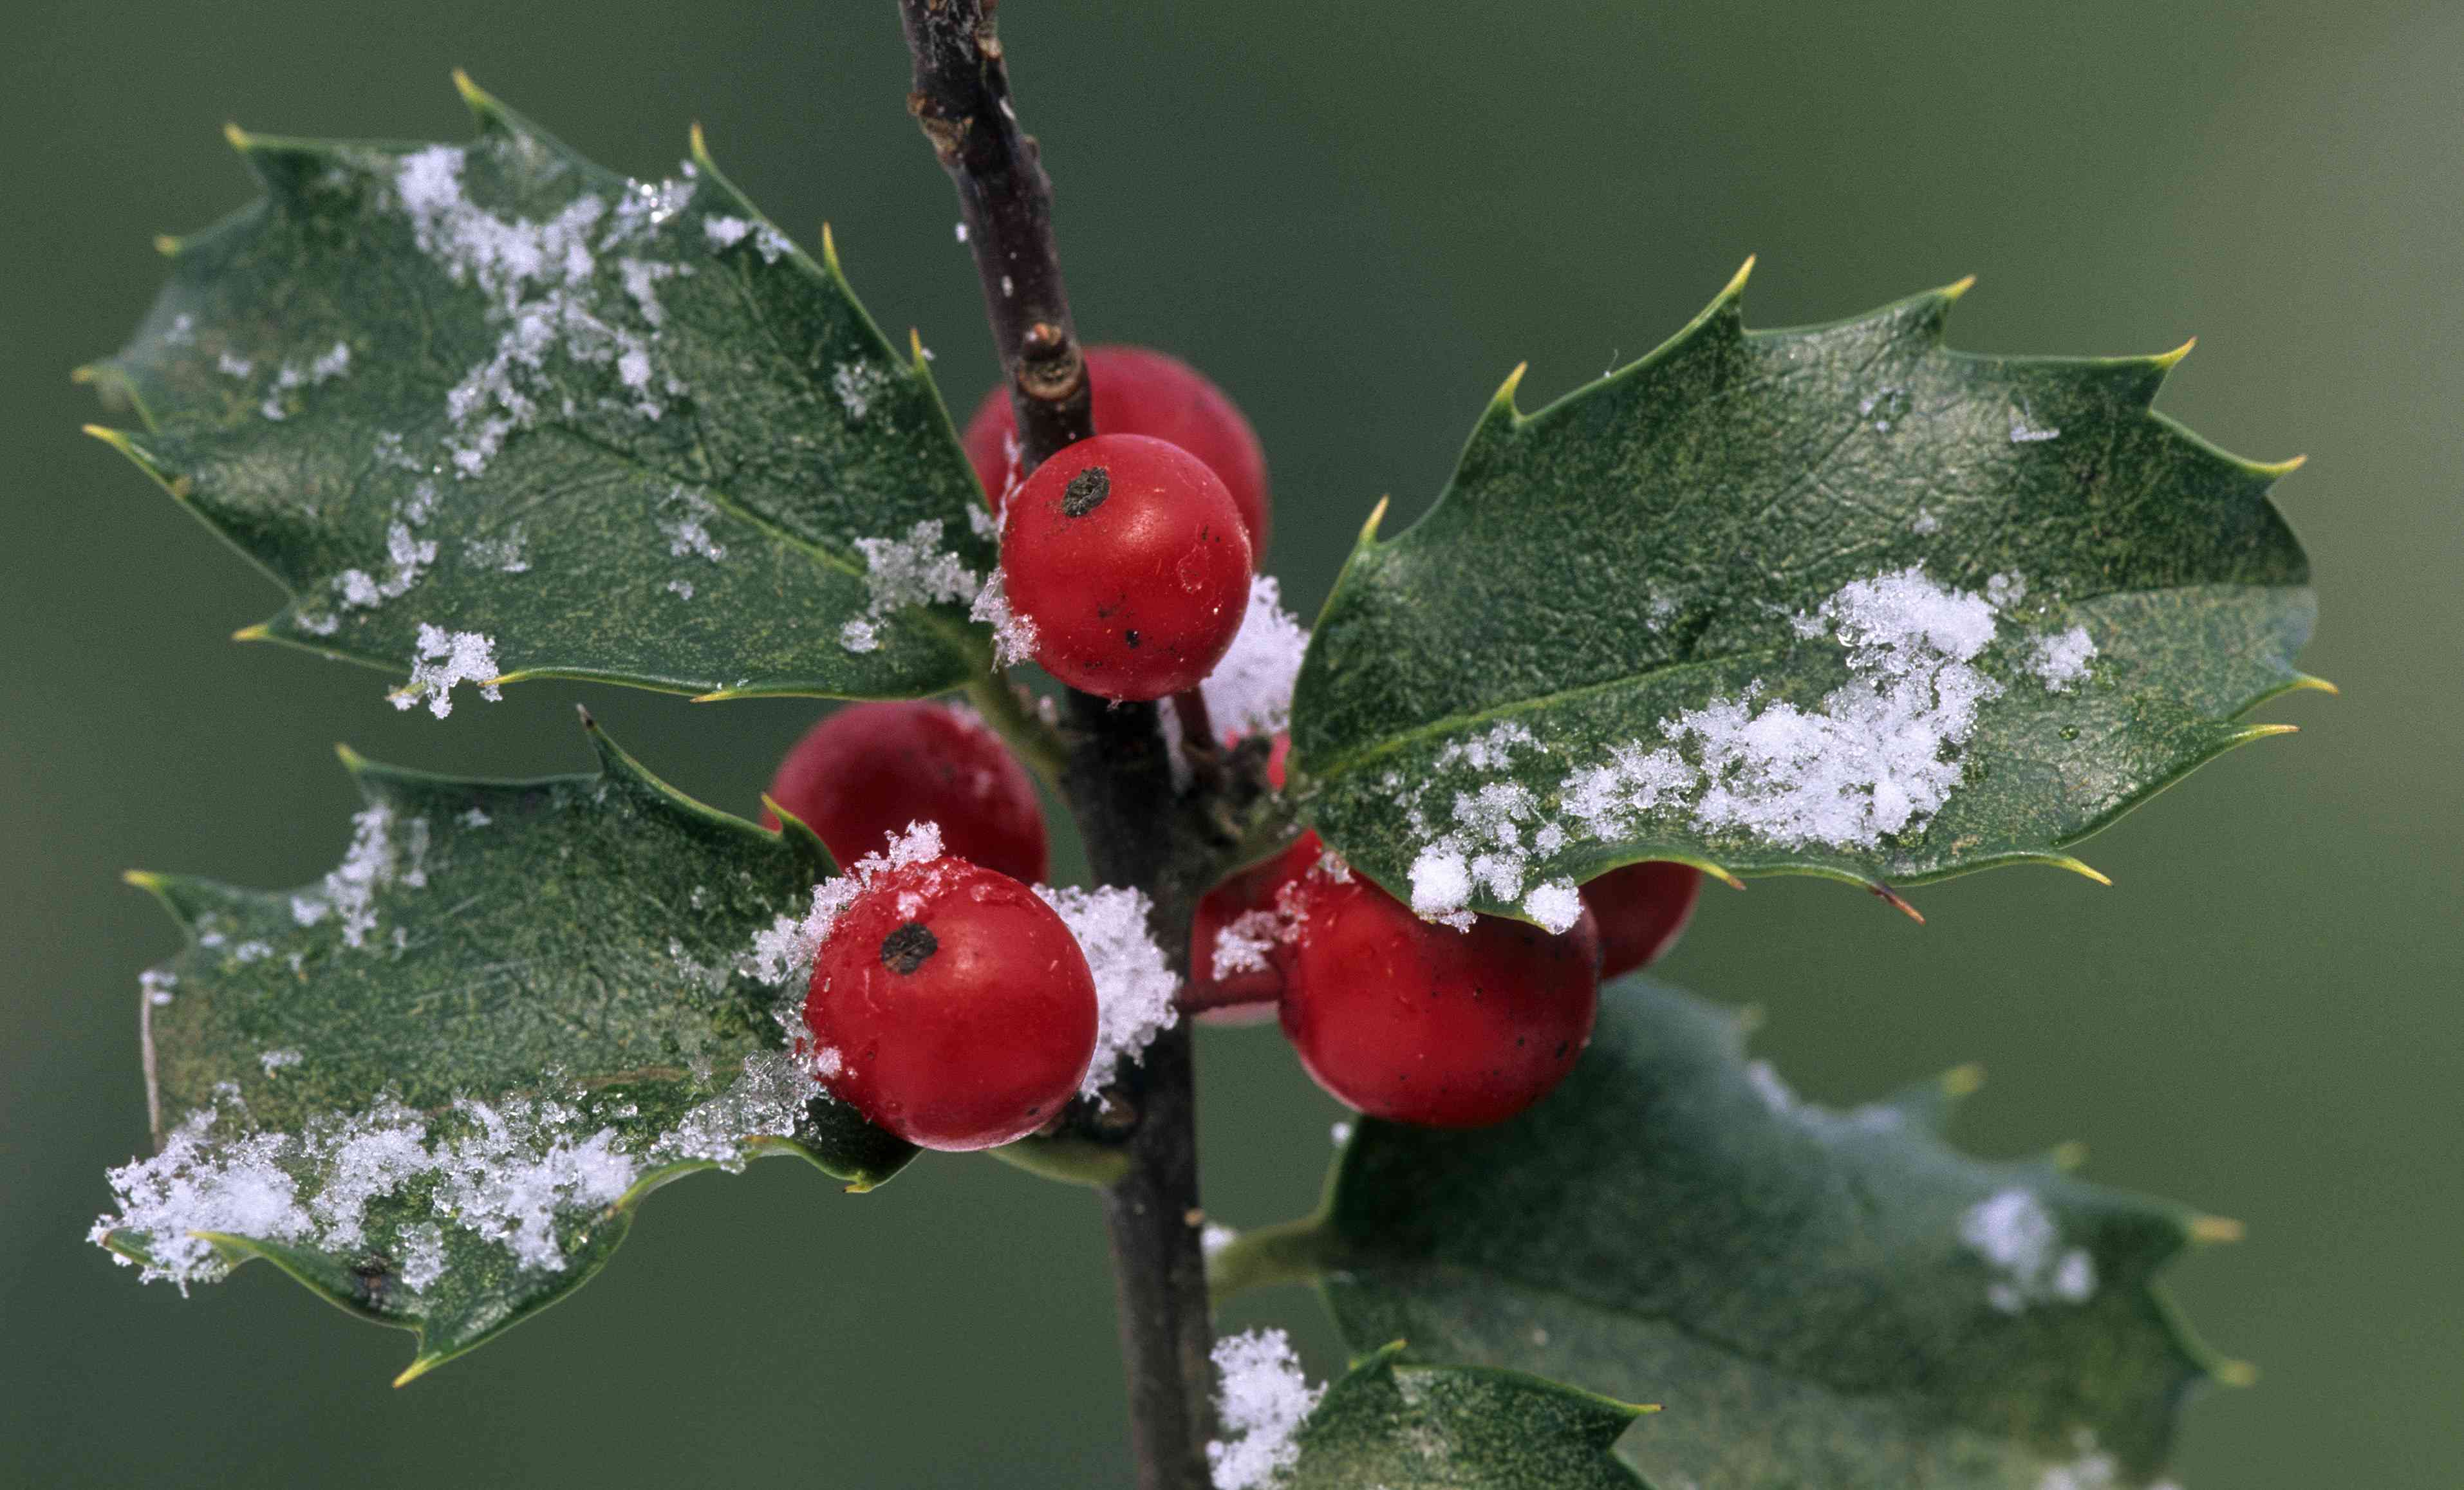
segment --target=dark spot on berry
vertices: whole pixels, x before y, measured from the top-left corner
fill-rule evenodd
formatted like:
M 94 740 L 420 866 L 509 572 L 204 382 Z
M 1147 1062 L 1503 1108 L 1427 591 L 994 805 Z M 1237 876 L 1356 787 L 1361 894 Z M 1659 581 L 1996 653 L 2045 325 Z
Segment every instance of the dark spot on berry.
M 1074 518 L 1088 515 L 1104 503 L 1110 495 L 1109 469 L 1101 466 L 1090 466 L 1070 478 L 1064 491 L 1062 509 L 1066 516 Z
M 1124 638 L 1127 646 L 1132 649 L 1137 649 L 1140 645 L 1140 635 L 1135 629 L 1125 629 Z
M 1557 1045 L 1552 1059 L 1562 1060 L 1568 1052 L 1569 1042 L 1561 1040 Z
M 921 922 L 910 922 L 898 928 L 883 939 L 879 953 L 883 964 L 893 972 L 903 975 L 913 975 L 937 949 L 937 940 Z

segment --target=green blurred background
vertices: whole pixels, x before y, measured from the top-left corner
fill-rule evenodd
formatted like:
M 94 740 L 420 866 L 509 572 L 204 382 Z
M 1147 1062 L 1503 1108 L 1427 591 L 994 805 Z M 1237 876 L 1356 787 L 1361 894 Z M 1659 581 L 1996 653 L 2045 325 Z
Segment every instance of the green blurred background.
M 1809 1093 L 1847 1101 L 1971 1058 L 1993 1073 L 1962 1135 L 1997 1155 L 2084 1138 L 2092 1175 L 2246 1219 L 2251 1239 L 2187 1260 L 2175 1289 L 2214 1344 L 2263 1368 L 2255 1390 L 2208 1392 L 2190 1407 L 2179 1469 L 2191 1487 L 2455 1485 L 2464 1433 L 2459 877 L 2464 265 L 2464 7 L 2420 3 L 1772 4 L 1013 0 L 1002 17 L 1023 107 L 1060 186 L 1060 234 L 1084 330 L 1182 351 L 1234 390 L 1265 435 L 1278 477 L 1276 568 L 1306 614 L 1378 495 L 1419 513 L 1501 376 L 1529 358 L 1529 407 L 1658 342 L 1755 252 L 1754 324 L 1828 319 L 1976 271 L 1951 335 L 1970 350 L 2154 352 L 2202 335 L 2163 406 L 2237 452 L 2314 457 L 2278 493 L 2315 557 L 2324 620 L 2306 665 L 2345 689 L 2270 706 L 2306 733 L 2227 757 L 2084 850 L 2117 884 L 2013 869 L 1924 891 L 1924 929 L 1838 886 L 1786 880 L 1711 895 L 1668 977 L 1770 1012 L 1761 1048 Z M 200 227 L 253 194 L 218 125 L 325 135 L 461 136 L 453 64 L 604 163 L 646 176 L 671 168 L 695 118 L 729 172 L 807 243 L 829 218 L 849 274 L 885 325 L 920 325 L 962 412 L 994 372 L 949 189 L 902 109 L 907 67 L 890 3 L 687 8 L 625 1 L 68 5 L 41 1 L 6 22 L 0 108 L 10 148 L 0 245 L 0 1482 L 33 1486 L 582 1485 L 1085 1486 L 1126 1482 L 1111 1304 L 1092 1197 L 979 1159 L 933 1157 L 874 1196 L 847 1198 L 799 1165 L 693 1179 L 657 1197 L 612 1267 L 567 1306 L 402 1391 L 385 1387 L 410 1341 L 349 1321 L 264 1267 L 194 1296 L 141 1285 L 80 1238 L 115 1164 L 144 1144 L 134 975 L 173 948 L 172 926 L 114 876 L 131 865 L 291 886 L 331 866 L 353 800 L 330 744 L 424 767 L 517 775 L 583 765 L 568 706 L 583 698 L 658 771 L 738 811 L 815 710 L 536 684 L 442 723 L 385 707 L 385 676 L 223 639 L 275 608 L 276 591 L 77 426 L 94 411 L 66 370 L 118 344 L 163 274 L 148 237 Z M 1206 1196 L 1220 1219 L 1261 1224 L 1309 1206 L 1335 1115 L 1269 1030 L 1204 1037 Z M 1291 1291 L 1241 1302 L 1226 1323 L 1292 1322 L 1318 1372 L 1340 1363 L 1313 1300 Z

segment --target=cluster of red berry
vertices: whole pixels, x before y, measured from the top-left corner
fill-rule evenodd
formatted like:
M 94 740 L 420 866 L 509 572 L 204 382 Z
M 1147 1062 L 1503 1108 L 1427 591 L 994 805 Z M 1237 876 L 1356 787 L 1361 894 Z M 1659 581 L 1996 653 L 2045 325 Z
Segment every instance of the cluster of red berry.
M 1030 778 L 992 733 L 966 712 L 928 703 L 869 703 L 843 710 L 815 726 L 781 762 L 770 794 L 850 864 L 918 821 L 939 825 L 942 855 L 871 871 L 818 950 L 804 1013 L 825 1085 L 878 1124 L 926 1148 L 965 1150 L 1009 1142 L 1042 1128 L 1079 1088 L 1095 1048 L 1099 1015 L 1094 975 L 1066 922 L 1029 887 L 1047 876 L 1047 837 Z M 1271 860 L 1237 872 L 1203 897 L 1193 921 L 1186 1008 L 1215 1019 L 1277 1016 L 1313 1079 L 1338 1099 L 1368 1114 L 1422 1125 L 1469 1128 L 1504 1121 L 1544 1096 L 1568 1071 L 1591 1034 L 1600 979 L 1647 963 L 1675 939 L 1694 906 L 1700 877 L 1688 866 L 1653 863 L 1617 869 L 1583 887 L 1584 914 L 1560 935 L 1505 917 L 1474 916 L 1467 929 L 1428 923 L 1304 834 Z M 1136 348 L 1093 348 L 1088 356 L 1101 434 L 1060 452 L 1021 481 L 1007 399 L 996 389 L 969 424 L 966 446 L 1001 523 L 1001 567 L 1012 610 L 1033 624 L 1036 660 L 1062 682 L 1113 699 L 1153 699 L 1195 687 L 1221 660 L 1243 622 L 1252 566 L 1269 521 L 1264 457 L 1248 423 L 1220 389 L 1179 361 Z M 1278 737 L 1268 762 L 1269 784 L 1282 789 L 1287 740 Z

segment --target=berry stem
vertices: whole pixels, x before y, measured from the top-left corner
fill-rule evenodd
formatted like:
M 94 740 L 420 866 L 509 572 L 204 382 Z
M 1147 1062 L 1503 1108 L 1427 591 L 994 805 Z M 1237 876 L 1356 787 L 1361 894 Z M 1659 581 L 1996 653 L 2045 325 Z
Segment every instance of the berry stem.
M 914 72 L 908 105 L 956 186 L 998 351 L 1007 377 L 1026 470 L 1093 432 L 1090 391 L 1051 231 L 1051 188 L 1034 143 L 1018 123 L 990 0 L 901 0 L 900 11 Z M 1163 1033 L 1109 1094 L 1113 1113 L 1128 1120 L 1128 1173 L 1101 1193 L 1111 1247 L 1139 1490 L 1209 1490 L 1205 1445 L 1215 1431 L 1209 1371 L 1212 1326 L 1200 1247 L 1193 1059 L 1188 1020 Z M 1191 828 L 1206 820 L 1203 791 L 1177 800 L 1155 704 L 1117 704 L 1071 690 L 1066 696 L 1060 782 L 1100 882 L 1139 887 L 1154 897 L 1160 943 L 1177 970 L 1187 968 L 1186 932 L 1195 900 Z

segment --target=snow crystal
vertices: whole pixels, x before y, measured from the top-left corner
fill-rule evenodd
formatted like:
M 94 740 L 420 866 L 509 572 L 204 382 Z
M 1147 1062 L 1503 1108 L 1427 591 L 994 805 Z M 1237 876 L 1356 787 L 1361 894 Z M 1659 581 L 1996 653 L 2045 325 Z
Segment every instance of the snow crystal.
M 445 1275 L 446 1263 L 442 1229 L 431 1221 L 404 1226 L 400 1231 L 398 1268 L 401 1283 L 412 1293 L 422 1293 Z
M 473 829 L 483 828 L 490 825 L 494 820 L 484 809 L 474 806 L 459 815 L 456 821 L 464 827 Z
M 444 442 L 461 477 L 479 475 L 514 431 L 535 426 L 556 390 L 545 377 L 550 356 L 614 368 L 633 400 L 628 410 L 645 419 L 660 418 L 664 406 L 650 396 L 654 379 L 653 344 L 665 315 L 654 296 L 657 282 L 685 269 L 633 258 L 619 260 L 619 273 L 632 304 L 629 317 L 593 296 L 592 280 L 600 266 L 591 234 L 606 222 L 595 248 L 605 252 L 645 235 L 671 213 L 692 187 L 632 184 L 610 214 L 608 203 L 595 193 L 579 196 L 544 222 L 497 218 L 470 200 L 461 184 L 467 154 L 457 147 L 434 146 L 406 155 L 395 164 L 394 194 L 412 227 L 415 241 L 455 283 L 473 284 L 486 298 L 488 318 L 501 330 L 491 357 L 471 366 L 446 396 L 450 428 Z M 669 377 L 660 384 L 664 393 L 682 394 L 685 385 Z M 569 416 L 572 400 L 560 401 Z
M 1269 967 L 1268 955 L 1282 942 L 1282 919 L 1272 910 L 1252 909 L 1244 912 L 1219 928 L 1210 951 L 1210 975 L 1219 981 L 1244 973 L 1264 972 Z
M 1265 1490 L 1298 1462 L 1297 1434 L 1327 1390 L 1309 1385 L 1286 1332 L 1278 1328 L 1255 1329 L 1217 1341 L 1211 1355 L 1221 1380 L 1217 1402 L 1225 1437 L 1206 1444 L 1215 1490 Z
M 859 362 L 839 365 L 831 375 L 832 386 L 849 418 L 854 421 L 862 422 L 869 411 L 872 400 L 890 386 L 891 375 L 869 363 Z
M 187 313 L 183 313 L 175 317 L 163 335 L 166 344 L 183 345 L 192 342 L 194 339 L 194 316 Z
M 1538 742 L 1528 727 L 1516 721 L 1506 721 L 1481 734 L 1448 744 L 1434 763 L 1441 770 L 1460 764 L 1477 770 L 1506 769 L 1511 764 L 1515 752 L 1521 748 L 1537 746 Z
M 954 224 L 955 240 L 962 245 L 968 241 L 969 230 L 965 222 L 960 221 Z
M 2013 445 L 2049 441 L 2058 437 L 2060 429 L 2053 426 L 2039 428 L 2030 427 L 2023 405 L 2022 417 L 2013 420 L 2010 429 L 2009 439 Z
M 284 1134 L 249 1134 L 216 1144 L 211 1129 L 227 1117 L 245 1117 L 233 1094 L 193 1114 L 174 1130 L 159 1154 L 113 1170 L 107 1174 L 120 1207 L 117 1214 L 98 1217 L 88 1238 L 101 1245 L 112 1231 L 123 1229 L 144 1234 L 150 1260 L 140 1274 L 144 1281 L 169 1280 L 185 1294 L 190 1282 L 213 1282 L 228 1273 L 228 1265 L 201 1233 L 221 1233 L 276 1241 L 297 1241 L 308 1236 L 314 1224 L 297 1198 L 297 1182 L 277 1162 L 290 1142 Z
M 1244 619 L 1228 651 L 1200 685 L 1212 722 L 1220 730 L 1238 736 L 1273 735 L 1288 727 L 1292 690 L 1309 641 L 1309 633 L 1292 614 L 1281 608 L 1279 581 L 1271 576 L 1253 576 Z
M 2096 1290 L 2094 1259 L 2082 1248 L 2064 1248 L 2057 1223 L 2038 1196 L 2025 1188 L 2014 1187 L 1998 1192 L 1969 1209 L 1959 1219 L 1959 1240 L 1981 1257 L 1999 1276 L 1987 1289 L 1988 1302 L 2001 1313 L 2017 1314 L 2034 1302 L 2084 1303 Z
M 2099 651 L 2083 625 L 2075 625 L 2064 632 L 2035 638 L 2028 668 L 2050 692 L 2069 692 L 2089 676 L 2091 661 Z
M 767 223 L 757 224 L 734 216 L 716 216 L 704 219 L 704 232 L 715 253 L 734 247 L 751 236 L 765 264 L 774 263 L 793 247 L 783 234 Z
M 1998 572 L 1989 578 L 1984 591 L 1987 601 L 1997 609 L 2008 610 L 2023 603 L 2029 588 L 2023 577 L 2012 573 Z
M 479 685 L 481 696 L 491 702 L 501 701 L 501 690 L 487 682 L 500 674 L 492 638 L 483 633 L 465 631 L 449 633 L 439 626 L 419 624 L 411 676 L 406 688 L 389 696 L 397 710 L 407 710 L 425 698 L 432 715 L 440 720 L 450 715 L 452 706 L 451 691 L 455 685 L 467 682 Z
M 1199 1238 L 1202 1255 L 1210 1260 L 1238 1238 L 1239 1233 L 1235 1228 L 1213 1221 L 1207 1221 L 1202 1226 Z
M 1533 888 L 1520 904 L 1523 911 L 1547 931 L 1556 935 L 1570 931 L 1579 919 L 1584 906 L 1575 886 L 1571 881 L 1559 880 L 1545 883 Z
M 1419 850 L 1410 871 L 1413 909 L 1423 918 L 1467 930 L 1471 923 L 1467 905 L 1477 890 L 1505 902 L 1522 898 L 1529 861 L 1521 825 L 1537 815 L 1537 803 L 1529 789 L 1512 780 L 1487 782 L 1472 792 L 1455 794 L 1451 825 Z M 1501 765 L 1510 756 L 1509 730 L 1520 731 L 1521 726 L 1502 726 L 1487 736 L 1447 747 L 1449 752 L 1465 752 L 1457 758 L 1492 760 Z
M 1910 525 L 1911 531 L 1920 536 L 1929 536 L 1939 531 L 1941 525 L 1939 517 L 1929 511 L 1921 507 Z
M 731 1172 L 740 1172 L 747 1160 L 744 1141 L 755 1136 L 793 1137 L 806 1106 L 822 1094 L 811 1059 L 794 1051 L 768 1051 L 745 1057 L 739 1079 L 722 1093 L 693 1107 L 649 1149 L 649 1157 L 659 1163 L 693 1161 L 715 1163 Z
M 351 352 L 347 343 L 338 340 L 330 350 L 315 359 L 310 365 L 308 375 L 311 384 L 319 384 L 334 378 L 345 375 L 350 365 Z
M 792 990 L 798 997 L 810 976 L 815 954 L 839 916 L 880 873 L 940 857 L 944 853 L 939 828 L 933 822 L 911 822 L 904 832 L 891 835 L 885 851 L 862 857 L 841 875 L 815 886 L 809 909 L 801 918 L 775 917 L 771 927 L 754 934 L 752 949 L 737 959 L 737 970 L 762 982 Z
M 991 626 L 996 668 L 1015 666 L 1031 660 L 1039 638 L 1033 620 L 1014 611 L 1006 599 L 1004 576 L 998 566 L 979 592 L 970 609 L 970 619 Z M 1177 749 L 1171 757 L 1177 762 L 1180 758 Z
M 173 999 L 173 990 L 177 983 L 176 975 L 165 970 L 150 969 L 140 973 L 140 985 L 147 1003 L 157 1007 L 169 1004 Z
M 234 378 L 248 378 L 252 373 L 254 365 L 253 360 L 239 357 L 226 350 L 218 355 L 216 366 L 218 371 Z
M 2122 1490 L 2124 1484 L 2120 1464 L 2111 1455 L 2101 1451 L 2094 1431 L 2081 1426 L 2072 1435 L 2078 1457 L 2065 1463 L 2047 1466 L 2035 1490 Z M 2178 1490 L 2168 1482 L 2148 1485 L 2145 1490 Z
M 1141 890 L 1118 887 L 1081 888 L 1036 886 L 1034 890 L 1058 913 L 1079 944 L 1093 976 L 1099 1009 L 1095 1051 L 1081 1087 L 1082 1095 L 1093 1097 L 1111 1083 L 1121 1058 L 1137 1059 L 1157 1035 L 1177 1022 L 1178 984 L 1148 930 L 1153 904 Z
M 1609 761 L 1572 772 L 1561 785 L 1561 802 L 1596 839 L 1626 837 L 1642 814 L 1691 796 L 1690 816 L 1702 830 L 1742 829 L 1782 846 L 1874 847 L 1883 837 L 1921 827 L 1961 779 L 1958 751 L 1973 732 L 1979 708 L 2002 688 L 1970 664 L 1995 637 L 1994 609 L 1982 596 L 1935 584 L 1919 565 L 1844 585 L 1809 618 L 1842 646 L 1853 676 L 1812 712 L 1781 700 L 1755 707 L 1760 686 L 1661 721 L 1661 733 L 1672 745 L 1648 750 L 1639 742 L 1614 749 Z M 1673 746 L 1695 745 L 1700 764 L 1689 764 Z
M 260 1066 L 266 1075 L 270 1077 L 284 1069 L 300 1064 L 304 1058 L 299 1051 L 287 1049 L 270 1049 L 260 1053 L 258 1058 Z
M 690 580 L 676 579 L 667 582 L 665 589 L 686 601 L 692 600 L 695 592 L 695 586 Z
M 1465 909 L 1473 890 L 1472 878 L 1463 853 L 1435 848 L 1423 848 L 1409 868 L 1414 911 L 1426 919 L 1442 921 L 1468 930 L 1469 920 Z
M 399 875 L 401 854 L 393 843 L 394 809 L 379 802 L 354 815 L 354 837 L 340 866 L 323 877 L 320 894 L 296 895 L 289 900 L 293 920 L 302 928 L 317 925 L 330 915 L 339 915 L 341 937 L 347 948 L 361 948 L 379 921 L 373 899 L 377 890 L 394 885 L 399 877 L 417 887 L 426 884 L 425 869 L 414 869 L 411 876 Z M 425 820 L 413 820 L 421 830 L 415 845 L 424 852 L 426 844 Z
M 706 525 L 719 511 L 709 498 L 678 485 L 663 502 L 677 504 L 683 509 L 683 516 L 659 522 L 660 531 L 669 538 L 671 557 L 699 556 L 715 563 L 724 559 L 726 548 L 713 539 Z
M 391 568 L 382 581 L 357 568 L 344 570 L 330 581 L 344 608 L 371 608 L 405 594 L 421 580 L 427 566 L 434 562 L 439 549 L 435 539 L 418 539 L 409 527 L 399 521 L 388 526 L 387 556 Z
M 494 569 L 506 574 L 522 574 L 532 567 L 525 556 L 526 533 L 520 525 L 515 525 L 499 537 L 472 537 L 464 539 L 464 560 L 475 566 Z
M 312 1117 L 298 1133 L 253 1132 L 235 1085 L 218 1087 L 214 1104 L 183 1121 L 160 1155 L 111 1172 L 120 1212 L 99 1218 L 90 1236 L 99 1242 L 116 1229 L 142 1233 L 152 1261 L 143 1276 L 187 1284 L 222 1277 L 228 1266 L 194 1232 L 214 1231 L 349 1254 L 383 1242 L 370 1235 L 369 1204 L 417 1182 L 432 1182 L 435 1215 L 501 1247 L 525 1270 L 554 1272 L 567 1265 L 558 1227 L 615 1204 L 650 1166 L 697 1161 L 739 1169 L 750 1138 L 792 1135 L 804 1106 L 820 1092 L 802 1054 L 774 1049 L 746 1057 L 736 1081 L 688 1110 L 672 1128 L 633 1144 L 583 1109 L 583 1094 L 481 1101 L 463 1097 L 432 1122 L 387 1092 L 362 1113 Z M 400 1225 L 393 1247 L 403 1284 L 414 1293 L 430 1287 L 446 1270 L 444 1228 L 434 1221 Z M 269 1074 L 297 1062 L 297 1053 L 269 1051 L 261 1058 Z M 629 1103 L 602 1116 L 630 1117 L 639 1110 Z
M 850 651 L 867 651 L 878 645 L 877 624 L 891 612 L 909 605 L 942 603 L 972 603 L 980 600 L 983 581 L 954 553 L 942 548 L 942 519 L 923 519 L 913 525 L 902 538 L 858 537 L 852 545 L 867 561 L 868 606 L 859 625 L 854 620 L 842 628 L 841 645 Z
M 1330 1136 L 1331 1144 L 1336 1148 L 1340 1148 L 1349 1143 L 1355 1132 L 1355 1125 L 1350 1121 L 1336 1121 L 1331 1126 Z

